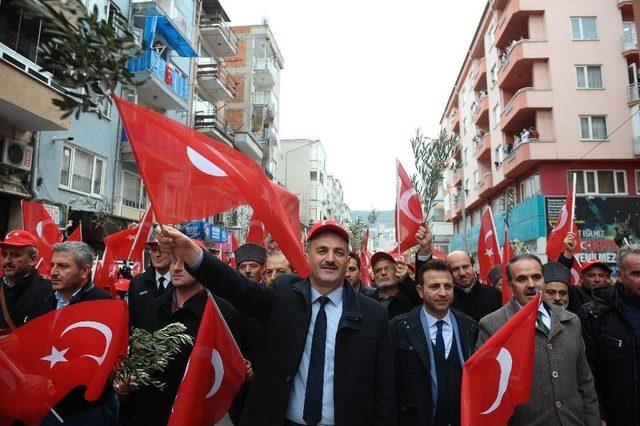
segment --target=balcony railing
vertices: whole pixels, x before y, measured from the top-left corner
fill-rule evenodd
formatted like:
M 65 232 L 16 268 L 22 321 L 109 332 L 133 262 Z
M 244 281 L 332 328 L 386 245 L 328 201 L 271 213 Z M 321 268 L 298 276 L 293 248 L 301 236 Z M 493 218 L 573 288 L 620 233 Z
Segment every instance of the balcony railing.
M 227 121 L 214 111 L 210 110 L 211 111 L 204 111 L 196 112 L 194 119 L 194 128 L 198 129 L 207 128 L 215 128 L 223 134 L 227 136 L 232 140 L 233 140 L 235 133 L 234 129 Z
M 279 79 L 279 69 L 275 66 L 275 62 L 273 58 L 255 58 L 255 63 L 254 67 L 256 71 L 268 71 L 273 77 L 275 84 Z
M 203 15 L 200 21 L 200 28 L 218 28 L 224 35 L 228 40 L 230 44 L 234 47 L 234 50 L 237 50 L 238 42 L 238 37 L 232 32 L 222 16 L 223 15 L 216 14 L 212 15 Z
M 621 37 L 622 45 L 622 51 L 625 52 L 636 50 L 638 50 L 638 42 L 637 35 L 635 34 L 626 34 Z
M 167 62 L 154 50 L 146 50 L 140 56 L 130 59 L 127 64 L 128 70 L 132 72 L 148 72 L 164 83 L 168 88 L 180 97 L 183 101 L 187 102 L 189 93 L 188 80 L 187 76 L 181 72 L 172 64 Z
M 191 19 L 187 17 L 187 10 L 183 11 L 178 5 L 180 3 L 176 0 L 133 0 L 132 4 L 138 4 L 145 8 L 150 6 L 155 9 L 160 8 L 176 27 L 180 30 L 187 40 L 193 44 L 194 29 L 191 23 Z
M 630 84 L 629 87 L 628 96 L 629 102 L 633 102 L 638 101 L 640 100 L 640 93 L 639 88 L 637 83 L 633 83 L 635 84 Z
M 197 65 L 197 69 L 198 77 L 214 77 L 219 79 L 229 91 L 235 98 L 237 91 L 237 83 L 226 70 L 226 69 L 223 65 L 219 63 L 209 62 L 199 62 Z
M 267 106 L 275 116 L 278 110 L 278 101 L 273 92 L 269 91 L 257 91 L 254 95 L 254 102 L 253 100 L 254 105 Z

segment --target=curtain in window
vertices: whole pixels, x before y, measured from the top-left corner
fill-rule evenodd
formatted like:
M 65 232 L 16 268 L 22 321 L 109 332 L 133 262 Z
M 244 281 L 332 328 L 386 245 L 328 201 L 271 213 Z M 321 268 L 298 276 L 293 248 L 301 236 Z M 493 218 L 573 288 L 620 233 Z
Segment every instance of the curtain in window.
M 587 69 L 588 80 L 589 86 L 587 87 L 594 88 L 602 88 L 603 86 L 602 75 L 600 66 L 588 66 Z
M 592 123 L 593 139 L 606 139 L 607 137 L 606 122 L 605 117 L 592 117 Z
M 575 39 L 581 39 L 580 20 L 581 19 L 573 19 L 571 20 L 572 32 L 572 38 Z
M 599 193 L 604 194 L 615 194 L 615 189 L 613 175 L 613 171 L 598 171 L 598 187 Z
M 581 139 L 591 139 L 590 129 L 589 122 L 589 118 L 587 117 L 581 117 L 580 119 L 581 135 Z
M 91 181 L 92 181 L 93 163 L 93 156 L 82 151 L 75 150 L 74 159 L 74 167 L 72 181 L 72 188 L 85 193 L 90 193 L 92 188 Z
M 140 208 L 139 197 L 140 199 L 140 178 L 128 173 L 124 173 L 123 184 L 123 205 L 132 208 Z
M 597 39 L 597 33 L 596 18 L 582 18 L 582 30 L 584 39 Z
M 64 147 L 63 151 L 63 155 L 61 169 L 60 184 L 65 186 L 69 186 L 69 176 L 71 157 L 71 148 Z
M 93 193 L 96 194 L 101 194 L 102 185 L 103 165 L 103 161 L 101 160 L 96 159 L 96 164 L 94 176 L 93 187 Z
M 580 66 L 581 67 L 576 67 L 577 79 L 578 86 L 579 88 L 583 88 L 587 87 L 585 79 L 584 67 Z

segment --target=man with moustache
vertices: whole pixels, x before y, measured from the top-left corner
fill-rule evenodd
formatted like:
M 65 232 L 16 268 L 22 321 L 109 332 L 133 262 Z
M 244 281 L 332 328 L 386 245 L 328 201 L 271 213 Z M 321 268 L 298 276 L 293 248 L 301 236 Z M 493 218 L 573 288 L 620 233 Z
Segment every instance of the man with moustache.
M 542 296 L 547 302 L 553 304 L 567 310 L 570 301 L 569 294 L 569 290 L 571 279 L 569 270 L 563 265 L 558 262 L 549 262 L 543 266 L 544 286 Z
M 598 401 L 594 388 L 594 380 L 585 355 L 585 347 L 582 337 L 580 321 L 576 315 L 555 305 L 543 301 L 539 306 L 535 335 L 535 351 L 530 401 L 516 407 L 508 423 L 515 426 L 524 425 L 555 426 L 576 425 L 600 426 L 600 419 Z M 479 348 L 525 305 L 535 298 L 544 286 L 544 280 L 542 264 L 539 258 L 530 254 L 523 254 L 511 258 L 507 266 L 507 278 L 513 297 L 505 306 L 481 319 L 479 326 L 480 330 L 476 347 Z
M 244 408 L 241 425 L 279 426 L 304 424 L 311 425 L 386 425 L 395 423 L 392 356 L 387 316 L 383 307 L 371 299 L 357 293 L 344 278 L 348 261 L 349 233 L 334 220 L 324 220 L 315 224 L 308 233 L 306 247 L 310 272 L 308 279 L 300 280 L 290 274 L 279 277 L 270 288 L 257 286 L 247 278 L 196 246 L 185 235 L 167 227 L 159 239 L 161 245 L 171 250 L 188 265 L 188 271 L 214 293 L 228 300 L 238 309 L 265 323 L 265 340 L 269 342 L 258 361 L 261 368 L 255 376 Z M 357 404 L 352 398 L 357 389 Z
M 254 282 L 254 283 L 258 283 L 262 282 L 265 262 L 267 257 L 267 252 L 265 248 L 253 243 L 245 243 L 238 247 L 234 252 L 238 272 Z
M 36 238 L 26 230 L 11 230 L 0 244 L 2 254 L 2 263 L 3 275 L 0 284 L 0 336 L 13 330 L 30 320 L 46 313 L 51 309 L 47 299 L 52 293 L 50 282 L 39 275 L 36 269 L 38 251 L 36 247 L 38 243 Z
M 106 299 L 113 299 L 110 295 L 93 284 L 91 274 L 94 258 L 92 249 L 84 242 L 68 241 L 52 245 L 53 253 L 51 263 L 51 275 L 52 289 L 56 292 L 48 298 L 51 309 L 63 309 L 67 306 L 86 301 Z M 115 426 L 118 420 L 119 408 L 119 403 L 111 384 L 108 382 L 102 394 L 96 401 L 89 402 L 84 399 L 85 387 L 77 387 L 70 391 L 54 408 L 55 412 L 62 418 L 63 424 L 51 412 L 45 419 L 41 425 L 46 426 L 58 425 L 75 426 L 83 426 L 89 424 L 99 426 Z
M 453 277 L 455 295 L 452 307 L 464 313 L 477 321 L 486 315 L 499 309 L 502 304 L 500 291 L 493 287 L 480 282 L 478 274 L 474 271 L 471 256 L 463 251 L 452 251 L 446 258 L 446 262 Z M 426 261 L 432 258 L 431 247 L 431 236 L 425 226 L 420 226 L 415 236 L 420 248 L 416 255 L 416 270 Z
M 414 292 L 415 286 L 412 280 L 408 277 L 408 270 L 405 264 L 400 265 L 391 255 L 385 252 L 377 252 L 372 256 L 371 261 L 375 282 L 375 289 L 370 296 L 383 305 L 387 310 L 389 319 L 410 311 L 416 304 L 398 288 L 401 280 L 408 280 L 412 283 L 408 285 Z M 402 265 L 402 269 L 398 268 Z
M 396 383 L 396 395 L 398 424 L 419 426 L 440 425 L 460 425 L 460 396 L 463 365 L 473 352 L 478 334 L 478 326 L 474 320 L 462 313 L 451 308 L 454 295 L 453 278 L 445 262 L 436 259 L 425 262 L 417 273 L 417 289 L 423 303 L 408 313 L 395 318 L 391 323 L 392 345 L 394 356 Z
M 294 274 L 295 272 L 292 267 L 290 263 L 282 252 L 278 251 L 275 251 L 267 257 L 264 270 L 264 274 L 263 276 L 265 285 L 270 286 L 277 277 L 281 275 L 288 274 Z

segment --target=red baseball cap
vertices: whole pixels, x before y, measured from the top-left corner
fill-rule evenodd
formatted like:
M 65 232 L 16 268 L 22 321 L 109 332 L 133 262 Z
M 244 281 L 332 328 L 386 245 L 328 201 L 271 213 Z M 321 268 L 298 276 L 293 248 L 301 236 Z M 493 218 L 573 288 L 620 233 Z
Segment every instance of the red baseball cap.
M 339 235 L 347 241 L 348 244 L 349 240 L 349 234 L 338 222 L 333 219 L 327 219 L 315 223 L 310 230 L 307 235 L 307 241 L 310 241 L 321 233 L 326 232 L 332 232 Z
M 393 256 L 386 252 L 377 252 L 372 255 L 371 260 L 371 266 L 375 265 L 378 261 L 386 259 L 394 263 L 394 264 L 398 264 L 396 260 Z
M 6 236 L 4 241 L 0 243 L 0 247 L 26 247 L 28 246 L 37 247 L 38 241 L 35 236 L 29 232 L 25 230 L 11 230 Z
M 582 272 L 584 272 L 588 269 L 594 266 L 599 266 L 604 269 L 610 274 L 611 272 L 611 268 L 606 264 L 597 260 L 596 258 L 593 258 L 588 260 L 582 264 Z
M 130 280 L 124 278 L 120 278 L 115 284 L 115 290 L 118 291 L 129 291 L 130 284 Z

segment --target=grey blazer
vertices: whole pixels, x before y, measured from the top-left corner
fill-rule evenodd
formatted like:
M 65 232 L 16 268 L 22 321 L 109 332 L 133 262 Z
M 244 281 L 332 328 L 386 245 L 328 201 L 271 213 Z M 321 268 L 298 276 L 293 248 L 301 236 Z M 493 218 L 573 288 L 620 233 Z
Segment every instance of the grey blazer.
M 550 426 L 587 425 L 600 426 L 600 419 L 597 396 L 594 387 L 594 380 L 585 355 L 585 347 L 581 332 L 580 321 L 575 314 L 546 303 L 551 319 L 551 329 L 548 337 L 537 326 L 535 337 L 535 356 L 531 395 L 529 402 L 516 408 L 508 425 L 531 425 Z M 500 309 L 482 318 L 479 324 L 479 335 L 476 347 L 478 348 L 520 309 L 513 299 Z

